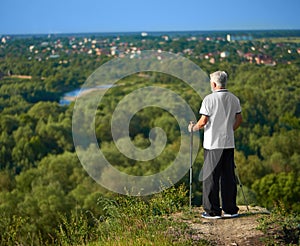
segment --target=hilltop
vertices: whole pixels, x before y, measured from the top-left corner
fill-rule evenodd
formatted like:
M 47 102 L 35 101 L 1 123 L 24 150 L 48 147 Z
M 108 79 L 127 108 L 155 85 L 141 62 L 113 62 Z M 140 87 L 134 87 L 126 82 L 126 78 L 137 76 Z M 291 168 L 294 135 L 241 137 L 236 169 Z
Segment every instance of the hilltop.
M 174 214 L 175 219 L 186 223 L 190 229 L 191 233 L 191 237 L 194 243 L 204 240 L 214 245 L 264 245 L 263 239 L 267 236 L 260 230 L 258 230 L 259 224 L 258 220 L 270 214 L 270 212 L 264 208 L 258 207 L 249 207 L 249 211 L 247 211 L 246 206 L 239 206 L 240 210 L 240 215 L 238 218 L 230 219 L 224 219 L 212 220 L 204 219 L 200 216 L 204 209 L 201 207 L 193 208 L 192 212 L 192 216 L 188 216 L 181 212 Z

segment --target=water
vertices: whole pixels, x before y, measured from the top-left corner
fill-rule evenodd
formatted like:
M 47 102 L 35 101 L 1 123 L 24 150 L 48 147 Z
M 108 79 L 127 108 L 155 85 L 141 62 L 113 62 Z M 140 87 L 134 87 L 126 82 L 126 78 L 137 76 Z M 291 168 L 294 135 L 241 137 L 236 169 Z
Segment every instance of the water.
M 82 88 L 76 89 L 69 92 L 66 92 L 62 97 L 59 102 L 59 105 L 64 106 L 68 105 L 73 101 L 79 96 L 84 92 L 90 90 L 92 91 L 94 89 L 108 89 L 112 87 L 114 85 L 100 85 L 102 86 L 98 86 L 89 88 Z

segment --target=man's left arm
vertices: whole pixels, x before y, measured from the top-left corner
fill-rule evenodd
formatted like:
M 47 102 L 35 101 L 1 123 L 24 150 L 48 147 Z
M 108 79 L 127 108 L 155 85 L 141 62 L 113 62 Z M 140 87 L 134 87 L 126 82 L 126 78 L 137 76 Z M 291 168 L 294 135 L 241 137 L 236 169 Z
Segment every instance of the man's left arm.
M 235 122 L 233 126 L 233 130 L 235 131 L 241 124 L 243 120 L 242 117 L 241 113 L 237 113 L 235 117 Z

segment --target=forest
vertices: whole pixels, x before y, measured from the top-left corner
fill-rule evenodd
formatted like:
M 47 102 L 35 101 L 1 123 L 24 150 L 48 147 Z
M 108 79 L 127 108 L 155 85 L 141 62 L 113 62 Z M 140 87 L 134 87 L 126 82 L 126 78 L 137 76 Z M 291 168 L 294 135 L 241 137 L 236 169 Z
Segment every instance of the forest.
M 129 197 L 113 193 L 96 183 L 83 168 L 76 154 L 72 136 L 72 120 L 74 101 L 67 105 L 60 105 L 59 101 L 66 92 L 79 88 L 96 69 L 118 55 L 107 54 L 103 51 L 113 42 L 119 47 L 136 47 L 140 49 L 160 49 L 177 53 L 188 58 L 200 67 L 207 74 L 219 70 L 225 70 L 229 75 L 228 89 L 240 98 L 244 122 L 236 132 L 235 162 L 249 203 L 271 209 L 280 206 L 284 207 L 290 214 L 296 214 L 299 219 L 300 205 L 300 58 L 299 52 L 300 42 L 286 40 L 279 43 L 259 39 L 232 43 L 225 40 L 207 40 L 199 39 L 188 41 L 185 36 L 175 40 L 170 39 L 163 43 L 155 38 L 144 39 L 133 37 L 124 37 L 124 43 L 120 45 L 123 38 L 103 38 L 95 44 L 102 50 L 101 54 L 88 53 L 88 44 L 94 45 L 88 39 L 85 46 L 87 52 L 80 52 L 78 44 L 85 41 L 81 36 L 71 38 L 63 36 L 58 39 L 41 37 L 31 38 L 12 38 L 2 42 L 0 52 L 0 212 L 1 219 L 0 228 L 1 245 L 43 245 L 47 244 L 76 245 L 99 243 L 111 240 L 117 240 L 117 235 L 129 227 L 133 230 L 139 230 L 131 227 L 130 217 L 138 219 L 141 226 L 163 226 L 166 221 L 160 222 L 149 221 L 150 215 L 156 215 L 155 220 L 162 220 L 159 216 L 177 211 L 187 205 L 188 172 L 180 181 L 161 193 L 145 197 Z M 95 132 L 99 147 L 109 161 L 115 167 L 123 172 L 133 175 L 149 175 L 162 171 L 172 163 L 180 147 L 180 134 L 177 122 L 171 114 L 162 109 L 149 107 L 137 112 L 130 122 L 130 136 L 134 145 L 144 149 L 149 146 L 149 133 L 153 127 L 161 127 L 167 135 L 167 143 L 164 150 L 158 158 L 148 161 L 135 161 L 121 154 L 116 147 L 109 129 L 112 115 L 119 101 L 130 92 L 151 85 L 167 88 L 181 96 L 191 107 L 197 117 L 202 100 L 188 85 L 177 78 L 161 73 L 149 71 L 130 75 L 118 81 L 117 85 L 108 90 L 97 110 L 95 122 Z M 201 206 L 201 184 L 197 178 L 203 163 L 203 150 L 200 148 L 193 166 L 193 206 Z M 276 60 L 276 65 L 270 65 L 251 63 L 234 51 L 240 49 L 244 52 L 266 52 Z M 229 58 L 220 58 L 215 51 L 226 49 L 232 54 Z M 203 57 L 210 51 L 216 58 L 213 63 Z M 243 198 L 239 191 L 238 204 L 244 204 Z M 192 49 L 193 53 L 183 53 L 187 49 Z M 59 54 L 59 57 L 49 58 L 52 54 Z M 202 142 L 202 131 L 198 140 Z M 210 88 L 208 83 L 207 94 Z M 125 237 L 120 239 L 121 244 Z M 158 237 L 164 237 L 161 233 Z

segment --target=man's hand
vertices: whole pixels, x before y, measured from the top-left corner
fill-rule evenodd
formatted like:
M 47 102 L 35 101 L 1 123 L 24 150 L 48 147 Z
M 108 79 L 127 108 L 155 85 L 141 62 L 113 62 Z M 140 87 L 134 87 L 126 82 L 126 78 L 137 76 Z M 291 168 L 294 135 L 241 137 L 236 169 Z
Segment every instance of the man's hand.
M 190 121 L 189 125 L 188 126 L 188 131 L 191 132 L 192 132 L 193 128 L 195 124 L 194 122 Z

